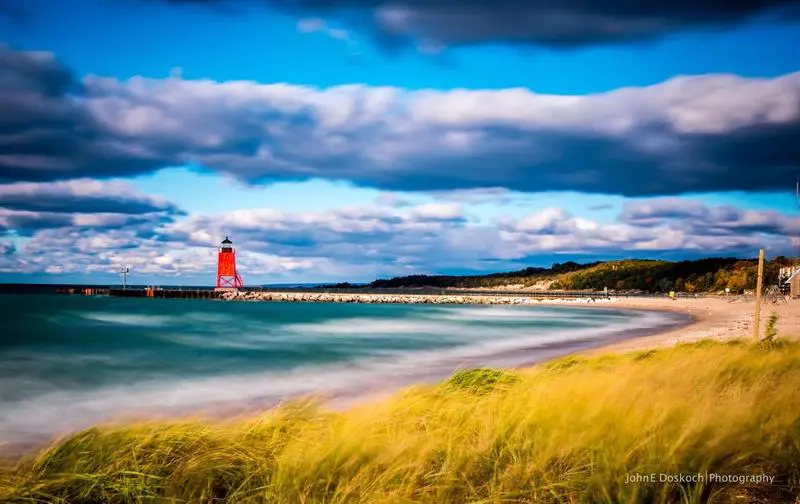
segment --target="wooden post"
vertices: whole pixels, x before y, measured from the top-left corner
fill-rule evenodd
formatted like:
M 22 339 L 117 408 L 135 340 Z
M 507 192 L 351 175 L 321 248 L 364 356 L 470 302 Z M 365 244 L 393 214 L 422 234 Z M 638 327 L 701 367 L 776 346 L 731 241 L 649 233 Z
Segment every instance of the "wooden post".
M 755 294 L 756 302 L 754 324 L 754 335 L 755 339 L 759 339 L 760 329 L 760 321 L 761 299 L 762 292 L 763 272 L 765 250 L 762 247 L 759 252 L 756 293 Z

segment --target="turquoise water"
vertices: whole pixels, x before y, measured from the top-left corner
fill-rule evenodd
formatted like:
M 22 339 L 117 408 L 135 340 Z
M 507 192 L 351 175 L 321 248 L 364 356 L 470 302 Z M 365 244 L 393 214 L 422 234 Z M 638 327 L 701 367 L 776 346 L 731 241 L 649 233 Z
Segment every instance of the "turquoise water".
M 0 295 L 4 327 L 0 341 L 0 441 L 64 432 L 121 415 L 171 414 L 199 410 L 218 412 L 267 407 L 284 398 L 312 393 L 333 397 L 353 397 L 418 381 L 439 380 L 457 368 L 484 365 L 509 366 L 532 362 L 621 337 L 621 331 L 650 330 L 679 322 L 669 315 L 606 309 L 542 306 L 456 306 L 222 302 L 205 300 L 164 300 L 45 295 Z

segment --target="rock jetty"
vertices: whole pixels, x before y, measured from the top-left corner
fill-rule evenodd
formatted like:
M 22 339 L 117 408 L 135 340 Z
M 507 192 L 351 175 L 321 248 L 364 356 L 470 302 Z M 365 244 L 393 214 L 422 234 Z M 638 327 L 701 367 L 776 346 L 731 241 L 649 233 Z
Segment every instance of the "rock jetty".
M 519 305 L 569 301 L 574 302 L 609 302 L 604 298 L 590 298 L 565 300 L 549 299 L 538 299 L 528 296 L 458 295 L 429 295 L 393 294 L 337 293 L 292 292 L 265 292 L 243 291 L 232 291 L 221 294 L 220 299 L 230 301 L 262 301 L 285 302 L 353 303 L 376 304 L 466 304 L 503 305 Z

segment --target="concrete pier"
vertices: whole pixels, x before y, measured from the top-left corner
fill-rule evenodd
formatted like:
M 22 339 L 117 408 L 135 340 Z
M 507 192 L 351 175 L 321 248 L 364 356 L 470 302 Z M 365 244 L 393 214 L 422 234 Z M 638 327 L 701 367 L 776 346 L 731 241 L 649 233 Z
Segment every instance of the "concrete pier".
M 301 302 L 342 303 L 362 303 L 366 304 L 385 303 L 412 304 L 525 304 L 544 299 L 580 299 L 588 301 L 599 301 L 608 299 L 604 293 L 563 293 L 559 295 L 553 292 L 469 292 L 434 290 L 394 290 L 382 289 L 353 291 L 344 289 L 260 290 L 210 289 L 175 289 L 143 288 L 130 289 L 113 288 L 108 291 L 110 296 L 148 298 L 203 299 L 216 299 L 228 301 Z
M 326 288 L 259 288 L 231 289 L 160 287 L 113 287 L 94 287 L 60 288 L 56 291 L 63 294 L 90 295 L 108 295 L 116 297 L 174 299 L 206 299 L 230 301 L 353 303 L 444 304 L 525 304 L 545 302 L 549 300 L 572 300 L 578 302 L 603 302 L 618 298 L 639 297 L 666 297 L 667 294 L 598 292 L 582 291 L 478 291 L 439 289 L 352 289 Z M 680 294 L 676 297 L 703 297 L 692 295 L 688 296 Z

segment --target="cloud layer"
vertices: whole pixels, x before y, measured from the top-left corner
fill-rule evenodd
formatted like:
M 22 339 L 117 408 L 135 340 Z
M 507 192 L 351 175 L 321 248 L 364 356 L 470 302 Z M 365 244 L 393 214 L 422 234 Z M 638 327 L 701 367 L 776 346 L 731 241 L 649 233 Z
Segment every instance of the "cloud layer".
M 724 27 L 766 16 L 797 21 L 798 2 L 794 0 L 743 0 L 732 2 L 685 0 L 666 2 L 644 2 L 629 0 L 382 0 L 262 0 L 263 5 L 301 15 L 333 16 L 345 19 L 352 25 L 371 34 L 386 47 L 414 44 L 420 47 L 465 45 L 484 43 L 505 43 L 565 48 L 654 39 L 672 33 L 694 29 Z M 203 4 L 213 6 L 243 6 L 238 0 L 165 0 L 175 4 Z
M 462 270 L 493 271 L 543 263 L 558 255 L 574 256 L 749 255 L 766 245 L 772 254 L 790 253 L 787 236 L 800 235 L 799 219 L 781 213 L 714 206 L 679 196 L 685 193 L 732 190 L 763 191 L 789 188 L 800 166 L 800 72 L 770 79 L 751 79 L 728 75 L 683 76 L 652 86 L 584 96 L 543 95 L 524 88 L 497 90 L 421 90 L 353 85 L 322 89 L 303 86 L 169 78 L 120 80 L 92 75 L 78 81 L 51 53 L 16 51 L 0 46 L 0 273 L 110 273 L 125 263 L 142 275 L 204 278 L 213 274 L 215 246 L 227 234 L 235 239 L 245 279 L 369 280 L 377 276 Z M 276 180 L 330 179 L 383 190 L 370 206 L 343 206 L 323 212 L 287 212 L 269 207 L 189 215 L 166 199 L 139 193 L 124 178 L 188 164 L 234 177 L 248 184 L 268 184 Z M 498 213 L 513 205 L 513 194 L 563 190 L 641 197 L 627 202 L 615 220 L 598 220 L 554 207 L 524 215 L 488 218 L 477 207 L 490 202 Z M 327 24 L 306 24 L 309 31 L 325 29 Z
M 379 204 L 339 208 L 328 212 L 285 212 L 268 208 L 190 215 L 161 213 L 158 221 L 151 220 L 146 226 L 132 220 L 109 227 L 100 220 L 51 222 L 45 227 L 36 222 L 18 222 L 17 234 L 28 237 L 18 244 L 0 239 L 0 272 L 109 274 L 122 264 L 132 266 L 140 277 L 213 278 L 216 245 L 223 236 L 230 235 L 238 248 L 240 266 L 247 282 L 315 280 L 368 280 L 380 276 L 449 271 L 495 271 L 551 262 L 559 256 L 630 257 L 657 257 L 679 252 L 681 256 L 752 255 L 758 247 L 767 246 L 771 255 L 790 254 L 787 236 L 800 235 L 800 219 L 774 212 L 738 210 L 727 206 L 708 206 L 698 201 L 673 198 L 656 198 L 628 202 L 614 222 L 602 222 L 572 214 L 560 208 L 548 208 L 519 217 L 502 217 L 486 220 L 471 214 L 470 205 L 442 199 L 435 203 L 397 205 L 398 198 L 387 194 Z
M 71 227 L 100 229 L 132 226 L 144 233 L 148 233 L 147 229 L 183 214 L 176 206 L 161 198 L 136 193 L 127 183 L 116 181 L 106 182 L 84 179 L 47 183 L 20 183 L 0 184 L 0 233 L 12 233 L 29 236 L 39 230 Z
M 76 83 L 50 54 L 15 52 L 0 48 L 0 180 L 48 181 L 81 177 L 107 178 L 152 172 L 164 167 L 193 163 L 255 184 L 280 179 L 326 178 L 391 190 L 423 191 L 504 187 L 520 191 L 567 190 L 641 196 L 724 190 L 770 190 L 784 188 L 800 167 L 800 84 L 800 72 L 772 79 L 750 79 L 727 75 L 677 77 L 657 85 L 586 96 L 540 95 L 527 89 L 424 91 L 354 85 L 322 89 L 294 85 L 184 80 L 176 76 L 160 80 L 133 78 L 127 81 L 91 76 Z

